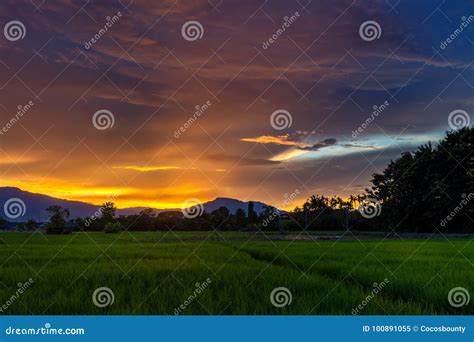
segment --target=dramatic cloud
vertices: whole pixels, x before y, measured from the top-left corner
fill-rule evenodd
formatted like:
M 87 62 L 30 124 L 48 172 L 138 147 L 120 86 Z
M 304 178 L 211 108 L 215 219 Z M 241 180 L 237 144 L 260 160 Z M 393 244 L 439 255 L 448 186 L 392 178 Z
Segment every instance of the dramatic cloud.
M 448 46 L 440 47 L 470 10 L 469 5 L 452 4 L 441 0 L 400 2 L 343 0 L 335 2 L 261 1 L 164 1 L 138 0 L 121 2 L 113 0 L 94 1 L 62 0 L 52 2 L 3 0 L 0 4 L 0 23 L 20 20 L 26 27 L 25 38 L 16 41 L 0 38 L 0 186 L 14 186 L 59 197 L 101 203 L 115 193 L 118 207 L 134 206 L 177 207 L 189 197 L 207 200 L 220 196 L 259 200 L 276 205 L 282 202 L 282 195 L 300 188 L 302 201 L 313 192 L 346 195 L 367 186 L 371 176 L 399 154 L 428 141 L 436 141 L 449 127 L 447 117 L 452 110 L 461 109 L 473 114 L 472 80 L 474 76 L 472 26 L 465 30 Z M 379 38 L 369 42 L 359 35 L 359 28 L 366 20 L 377 20 L 382 30 Z M 204 27 L 201 39 L 191 41 L 182 36 L 181 27 L 189 20 L 196 20 Z M 270 123 L 271 114 L 278 110 L 290 112 L 291 125 L 276 127 Z M 375 117 L 374 108 L 386 102 L 391 104 Z M 94 119 L 97 112 L 109 113 L 100 120 Z
M 285 134 L 287 135 L 274 136 L 266 135 L 253 138 L 244 138 L 240 139 L 241 141 L 248 142 L 252 142 L 262 144 L 272 144 L 288 146 L 297 146 L 301 148 L 308 146 L 310 146 L 301 141 L 291 140 L 290 134 Z
M 298 147 L 300 150 L 315 151 L 316 151 L 322 148 L 335 145 L 337 143 L 337 139 L 333 138 L 329 138 L 318 142 L 317 143 L 310 146 Z

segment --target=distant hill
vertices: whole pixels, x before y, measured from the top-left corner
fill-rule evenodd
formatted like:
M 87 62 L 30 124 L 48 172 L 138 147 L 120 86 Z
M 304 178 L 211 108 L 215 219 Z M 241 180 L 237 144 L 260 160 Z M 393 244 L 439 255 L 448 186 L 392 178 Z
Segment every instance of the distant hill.
M 98 206 L 92 204 L 76 201 L 72 201 L 60 199 L 41 194 L 32 193 L 13 187 L 0 187 L 0 216 L 9 221 L 25 221 L 29 219 L 33 219 L 40 222 L 43 222 L 49 220 L 45 210 L 48 206 L 55 205 L 59 205 L 70 210 L 72 219 L 81 216 L 89 216 L 94 214 L 97 210 Z M 5 202 L 13 198 L 21 199 L 25 203 L 26 209 L 24 215 L 15 219 L 11 219 L 6 216 L 4 208 Z
M 234 214 L 239 208 L 244 210 L 247 215 L 248 205 L 249 202 L 244 202 L 236 199 L 221 197 L 219 197 L 211 201 L 203 203 L 204 210 L 207 212 L 211 212 L 221 207 L 226 207 L 229 209 L 230 213 Z M 263 211 L 266 205 L 265 203 L 259 202 L 254 201 L 254 211 L 258 214 Z
M 45 209 L 52 205 L 57 205 L 70 210 L 71 218 L 84 217 L 92 216 L 100 207 L 100 206 L 78 201 L 73 201 L 55 198 L 50 196 L 24 191 L 18 188 L 12 187 L 0 187 L 0 216 L 9 221 L 15 221 L 19 222 L 33 219 L 39 222 L 46 222 L 48 219 Z M 211 212 L 221 207 L 227 207 L 233 215 L 237 209 L 242 208 L 247 214 L 248 203 L 236 199 L 219 197 L 214 200 L 203 203 L 205 212 Z M 6 216 L 4 209 L 5 202 L 13 198 L 17 198 L 24 202 L 26 207 L 24 215 L 15 219 L 11 219 Z M 129 215 L 138 213 L 145 208 L 141 207 L 117 209 L 117 215 Z M 254 202 L 254 210 L 258 214 L 264 210 L 266 204 L 259 202 Z M 180 208 L 172 209 L 164 209 L 154 208 L 157 213 L 164 211 L 182 210 Z

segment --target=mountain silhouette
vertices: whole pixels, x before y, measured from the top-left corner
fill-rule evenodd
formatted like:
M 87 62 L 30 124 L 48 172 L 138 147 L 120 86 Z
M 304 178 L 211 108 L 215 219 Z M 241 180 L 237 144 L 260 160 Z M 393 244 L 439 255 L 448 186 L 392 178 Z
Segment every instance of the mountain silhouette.
M 88 217 L 93 215 L 99 210 L 100 206 L 84 202 L 61 199 L 42 194 L 27 192 L 15 187 L 0 187 L 0 216 L 9 221 L 20 222 L 32 219 L 40 222 L 44 222 L 48 220 L 46 208 L 52 205 L 57 205 L 69 209 L 71 219 L 79 217 Z M 225 207 L 229 209 L 230 213 L 234 214 L 239 209 L 243 209 L 247 214 L 248 202 L 241 201 L 236 199 L 219 197 L 214 200 L 202 203 L 204 210 L 209 213 L 221 207 Z M 24 203 L 24 215 L 14 218 L 8 217 L 6 208 L 7 200 L 18 199 L 17 203 Z M 135 207 L 129 208 L 117 209 L 116 215 L 130 215 L 138 213 L 146 207 Z M 261 213 L 264 209 L 266 204 L 254 201 L 254 209 L 257 214 Z M 171 209 L 166 209 L 154 208 L 156 213 L 167 211 L 181 210 L 181 208 Z

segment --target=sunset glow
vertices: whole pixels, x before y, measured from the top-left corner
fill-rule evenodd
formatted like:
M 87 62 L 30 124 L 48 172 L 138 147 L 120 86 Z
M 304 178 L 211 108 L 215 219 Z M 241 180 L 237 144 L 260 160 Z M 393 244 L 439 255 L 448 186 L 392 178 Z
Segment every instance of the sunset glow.
M 107 31 L 97 37 L 105 19 L 123 8 L 112 3 L 89 3 L 85 12 L 76 1 L 44 2 L 41 15 L 33 14 L 28 3 L 13 5 L 29 28 L 25 39 L 13 42 L 1 40 L 1 82 L 0 186 L 11 186 L 60 198 L 99 204 L 112 198 L 119 208 L 134 206 L 176 208 L 189 197 L 203 201 L 224 197 L 260 201 L 280 207 L 285 194 L 300 188 L 301 193 L 287 208 L 300 204 L 314 192 L 343 197 L 363 191 L 373 175 L 402 153 L 430 141 L 434 143 L 449 129 L 447 115 L 455 108 L 472 108 L 472 90 L 465 82 L 473 77 L 471 44 L 460 37 L 455 48 L 448 47 L 433 55 L 433 50 L 453 30 L 442 16 L 434 15 L 423 25 L 416 18 L 427 16 L 425 5 L 400 5 L 397 10 L 406 14 L 403 22 L 394 22 L 390 7 L 382 1 L 373 6 L 362 2 L 347 4 L 343 1 L 328 7 L 313 1 L 273 43 L 268 40 L 275 35 L 283 19 L 300 9 L 297 3 L 287 2 L 260 10 L 252 1 L 221 3 L 222 12 L 233 13 L 232 18 L 214 13 L 207 0 L 178 3 L 172 1 L 149 2 L 135 0 L 132 14 L 124 11 Z M 366 18 L 376 18 L 383 27 L 382 38 L 368 42 L 359 37 L 359 27 Z M 205 31 L 202 37 L 193 41 L 182 38 L 182 24 L 198 15 Z M 450 18 L 461 18 L 463 14 L 454 8 L 448 13 Z M 64 27 L 64 18 L 68 18 L 69 29 Z M 410 32 L 416 32 L 415 38 L 407 39 Z

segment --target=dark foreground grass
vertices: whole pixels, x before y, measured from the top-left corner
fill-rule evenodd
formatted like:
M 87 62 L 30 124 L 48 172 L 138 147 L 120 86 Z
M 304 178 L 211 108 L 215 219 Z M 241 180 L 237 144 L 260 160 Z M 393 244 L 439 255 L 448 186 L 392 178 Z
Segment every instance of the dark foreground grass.
M 349 314 L 359 305 L 363 305 L 358 314 L 473 314 L 474 301 L 457 309 L 448 303 L 448 293 L 452 288 L 463 287 L 474 294 L 474 252 L 472 239 L 399 240 L 330 241 L 265 241 L 254 239 L 251 233 L 125 233 L 119 234 L 81 233 L 65 236 L 51 236 L 38 233 L 0 233 L 0 309 L 7 314 L 174 314 L 175 309 L 187 302 L 181 314 L 314 314 Z M 292 303 L 280 309 L 270 303 L 270 294 L 275 287 L 287 287 L 292 293 Z M 112 305 L 102 308 L 95 306 L 92 300 L 94 289 L 107 286 L 114 292 L 115 300 Z M 212 282 L 194 298 L 190 298 L 196 290 L 196 283 L 202 284 L 209 278 Z M 30 277 L 35 282 L 21 294 L 17 294 L 18 283 L 24 284 Z M 389 282 L 373 297 L 374 283 L 380 284 L 385 278 Z

